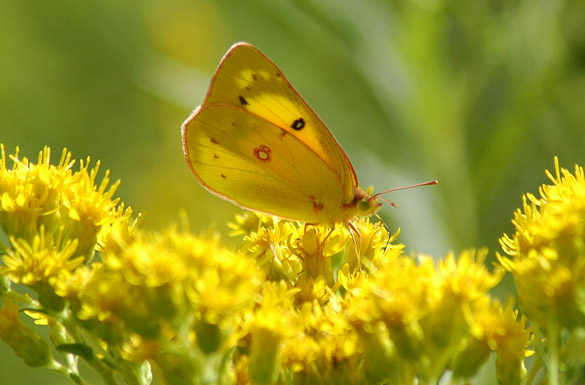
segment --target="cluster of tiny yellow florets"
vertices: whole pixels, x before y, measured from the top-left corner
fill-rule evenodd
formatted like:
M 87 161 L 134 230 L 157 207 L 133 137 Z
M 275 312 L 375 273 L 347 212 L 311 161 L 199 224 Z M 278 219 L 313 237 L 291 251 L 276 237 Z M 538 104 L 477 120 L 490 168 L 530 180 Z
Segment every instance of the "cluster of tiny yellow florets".
M 36 165 L 26 158 L 20 159 L 17 152 L 12 158 L 13 167 L 9 168 L 3 146 L 0 157 L 0 227 L 11 243 L 4 260 L 6 267 L 1 271 L 15 282 L 45 290 L 44 286 L 54 287 L 60 274 L 65 271 L 71 271 L 92 258 L 97 244 L 101 241 L 101 231 L 112 224 L 130 217 L 131 212 L 118 205 L 118 200 L 112 198 L 119 182 L 108 188 L 109 179 L 107 171 L 99 186 L 95 185 L 100 162 L 93 168 L 89 169 L 89 159 L 81 164 L 78 171 L 73 171 L 74 162 L 70 160 L 72 155 L 64 150 L 57 166 L 50 165 L 50 151 L 47 147 L 40 153 Z M 52 301 L 43 296 L 40 300 Z
M 89 160 L 74 172 L 70 153 L 64 152 L 58 165 L 50 165 L 50 152 L 45 148 L 36 164 L 13 155 L 13 166 L 9 168 L 3 149 L 0 167 L 0 225 L 9 243 L 3 246 L 3 264 L 0 269 L 3 285 L 2 294 L 5 304 L 0 315 L 0 335 L 29 365 L 50 367 L 73 378 L 78 376 L 76 360 L 58 360 L 51 356 L 48 343 L 17 320 L 15 302 L 27 308 L 27 314 L 51 328 L 51 341 L 59 352 L 84 358 L 110 384 L 114 374 L 125 376 L 129 382 L 142 383 L 136 376 L 150 372 L 143 369 L 144 362 L 159 365 L 168 383 L 188 383 L 213 380 L 210 375 L 218 372 L 226 355 L 237 343 L 242 334 L 243 317 L 255 307 L 262 284 L 262 272 L 255 268 L 255 261 L 224 249 L 215 235 L 199 237 L 172 228 L 160 234 L 144 231 L 137 221 L 131 219 L 131 211 L 112 198 L 117 184 L 109 188 L 107 173 L 99 185 L 94 185 L 98 168 L 88 169 Z M 24 296 L 11 288 L 13 283 L 28 286 L 36 293 L 36 297 Z
M 509 304 L 503 307 L 499 301 L 491 299 L 487 292 L 502 279 L 504 270 L 500 268 L 491 273 L 484 267 L 485 251 L 465 251 L 456 259 L 452 253 L 437 264 L 428 256 L 419 256 L 418 261 L 403 255 L 403 245 L 393 243 L 398 233 L 389 239 L 385 226 L 370 223 L 366 218 L 354 224 L 361 236 L 354 242 L 350 233 L 341 225 L 333 229 L 274 221 L 248 214 L 231 227 L 241 230 L 244 225 L 257 228 L 245 237 L 241 252 L 255 258 L 269 280 L 283 284 L 291 291 L 280 296 L 291 300 L 282 303 L 276 319 L 288 326 L 275 322 L 268 338 L 273 344 L 263 362 L 268 366 L 275 365 L 290 372 L 295 383 L 417 383 L 435 383 L 448 371 L 461 380 L 472 377 L 494 351 L 499 359 L 498 374 L 503 384 L 518 384 L 525 374 L 524 360 L 531 340 L 531 331 Z M 256 383 L 270 383 L 278 377 L 266 377 L 263 382 L 252 376 Z M 251 371 L 256 366 L 247 357 L 245 361 Z M 345 258 L 336 260 L 341 251 Z
M 89 161 L 74 171 L 70 153 L 64 152 L 58 165 L 50 165 L 49 150 L 43 150 L 36 165 L 15 155 L 9 168 L 3 149 L 0 167 L 0 226 L 8 241 L 3 245 L 0 294 L 5 306 L 0 310 L 0 336 L 29 366 L 45 366 L 69 376 L 75 383 L 82 383 L 75 357 L 83 359 L 109 384 L 121 377 L 132 384 L 150 384 L 152 364 L 166 384 L 282 384 L 413 384 L 436 383 L 447 373 L 461 383 L 474 376 L 491 354 L 496 354 L 496 373 L 501 384 L 519 384 L 525 373 L 524 362 L 531 340 L 531 330 L 509 301 L 504 305 L 487 294 L 502 279 L 503 269 L 488 270 L 485 266 L 486 251 L 466 251 L 436 262 L 428 256 L 406 257 L 402 245 L 395 243 L 399 230 L 392 235 L 384 225 L 364 219 L 353 221 L 351 232 L 343 225 L 333 227 L 305 225 L 247 213 L 231 224 L 234 233 L 243 237 L 238 251 L 225 248 L 216 234 L 196 236 L 174 227 L 162 232 L 147 232 L 113 196 L 117 184 L 109 187 L 108 173 L 96 187 L 97 168 L 89 169 Z M 19 321 L 18 306 L 51 330 L 48 341 Z M 28 286 L 32 295 L 22 295 L 13 286 Z M 52 355 L 50 345 L 59 353 Z
M 574 175 L 568 170 L 560 167 L 556 157 L 554 175 L 547 171 L 547 175 L 552 184 L 540 186 L 539 197 L 529 193 L 523 196 L 523 207 L 515 212 L 513 222 L 516 231 L 512 236 L 504 235 L 500 240 L 503 250 L 509 257 L 498 255 L 501 264 L 514 275 L 521 309 L 534 324 L 535 328 L 549 339 L 535 338 L 536 348 L 548 357 L 545 361 L 551 375 L 556 377 L 551 383 L 574 383 L 585 366 L 585 358 L 579 345 L 583 343 L 583 332 L 585 325 L 585 177 L 583 167 L 575 166 Z M 559 361 L 563 357 L 567 358 L 562 368 L 559 369 Z
M 555 158 L 555 175 L 548 174 L 553 185 L 543 185 L 540 189 L 540 198 L 528 193 L 523 198 L 523 209 L 515 212 L 513 222 L 517 231 L 511 236 L 505 235 L 501 240 L 502 248 L 511 258 L 500 257 L 501 263 L 514 274 L 523 311 L 544 326 L 552 314 L 557 314 L 561 325 L 568 328 L 585 326 L 585 235 L 585 178 L 583 168 L 576 166 L 574 175 L 567 170 L 559 168 L 558 160 Z

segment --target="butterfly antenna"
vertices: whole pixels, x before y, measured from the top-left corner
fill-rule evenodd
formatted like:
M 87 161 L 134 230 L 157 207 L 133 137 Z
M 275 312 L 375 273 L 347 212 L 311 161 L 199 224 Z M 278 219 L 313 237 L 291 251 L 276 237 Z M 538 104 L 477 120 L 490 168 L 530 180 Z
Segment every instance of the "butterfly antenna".
M 383 200 L 393 206 L 395 206 L 395 204 L 393 204 L 380 197 L 380 195 L 396 191 L 414 188 L 424 186 L 437 184 L 439 182 L 436 180 L 432 180 L 434 181 L 429 181 L 412 185 L 394 188 L 377 193 L 372 196 L 375 197 L 379 197 L 379 199 Z
M 395 208 L 397 207 L 397 204 L 394 202 L 388 200 L 383 197 L 377 195 L 380 195 L 378 194 L 374 195 L 374 197 L 376 197 L 389 205 Z

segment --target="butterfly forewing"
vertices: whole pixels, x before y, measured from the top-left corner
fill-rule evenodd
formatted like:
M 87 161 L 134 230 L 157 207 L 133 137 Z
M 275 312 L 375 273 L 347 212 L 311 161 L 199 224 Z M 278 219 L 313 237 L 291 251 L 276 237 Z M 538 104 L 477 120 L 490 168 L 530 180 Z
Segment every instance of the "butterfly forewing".
M 347 157 L 328 129 L 291 85 L 279 69 L 264 55 L 254 47 L 246 43 L 238 43 L 231 48 L 221 61 L 204 102 L 202 108 L 214 105 L 229 105 L 243 110 L 273 124 L 281 129 L 278 135 L 291 135 L 295 137 L 316 155 L 320 160 L 326 164 L 337 177 L 342 190 L 344 204 L 350 202 L 354 195 L 354 189 L 357 185 L 357 178 L 352 166 Z

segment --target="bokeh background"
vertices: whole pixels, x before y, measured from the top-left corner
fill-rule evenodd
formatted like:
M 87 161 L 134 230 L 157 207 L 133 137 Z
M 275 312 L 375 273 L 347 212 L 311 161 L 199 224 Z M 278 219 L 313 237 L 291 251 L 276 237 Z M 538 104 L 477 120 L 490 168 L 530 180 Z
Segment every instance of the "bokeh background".
M 328 125 L 353 162 L 362 186 L 374 185 L 376 191 L 438 178 L 440 185 L 393 193 L 386 197 L 398 203 L 398 208 L 385 207 L 382 215 L 393 232 L 399 227 L 408 251 L 429 253 L 439 258 L 449 250 L 487 246 L 494 257 L 500 234 L 512 231 L 511 218 L 524 192 L 537 192 L 537 186 L 547 181 L 543 170 L 552 168 L 555 154 L 566 168 L 585 163 L 585 2 L 578 0 L 364 0 L 225 0 L 57 1 L 1 0 L 0 11 L 0 140 L 11 154 L 18 145 L 21 154 L 35 159 L 44 145 L 51 146 L 56 163 L 64 146 L 76 157 L 102 161 L 102 170 L 111 169 L 112 178 L 123 180 L 117 195 L 137 212 L 146 212 L 147 227 L 158 230 L 178 221 L 181 210 L 185 209 L 194 233 L 216 229 L 227 234 L 226 223 L 240 210 L 208 193 L 197 182 L 186 165 L 181 149 L 180 124 L 202 100 L 216 65 L 232 43 L 245 40 L 259 47 L 273 60 Z M 0 384 L 64 384 L 69 382 L 42 369 L 30 370 L 16 359 L 4 344 L 0 344 Z

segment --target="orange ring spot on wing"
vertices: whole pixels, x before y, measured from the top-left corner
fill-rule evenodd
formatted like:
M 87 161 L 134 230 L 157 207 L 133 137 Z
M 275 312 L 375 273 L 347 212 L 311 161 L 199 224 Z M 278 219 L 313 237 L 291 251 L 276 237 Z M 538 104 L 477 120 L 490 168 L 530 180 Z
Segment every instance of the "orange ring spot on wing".
M 260 145 L 260 146 L 254 149 L 254 155 L 259 161 L 264 162 L 268 162 L 272 159 L 271 158 L 270 154 L 271 150 L 270 148 L 264 145 Z

